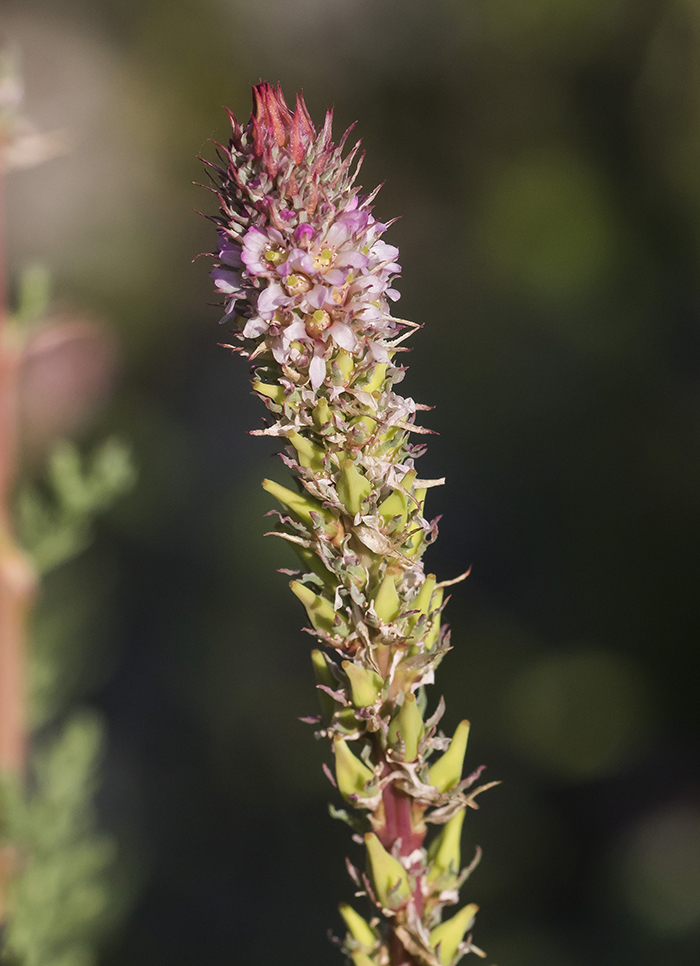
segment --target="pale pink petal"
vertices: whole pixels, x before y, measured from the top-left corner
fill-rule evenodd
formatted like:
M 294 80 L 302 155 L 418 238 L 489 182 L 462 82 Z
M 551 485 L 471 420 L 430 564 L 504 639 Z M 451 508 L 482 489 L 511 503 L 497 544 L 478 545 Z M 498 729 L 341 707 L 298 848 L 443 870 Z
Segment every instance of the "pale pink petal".
M 282 338 L 277 338 L 272 341 L 272 345 L 271 347 L 273 356 L 278 363 L 282 365 L 289 361 L 290 353 L 290 349 L 289 344 L 285 342 Z
M 268 328 L 268 323 L 259 317 L 255 317 L 248 320 L 243 330 L 243 335 L 247 338 L 256 338 L 266 332 Z
M 297 321 L 292 323 L 283 330 L 283 338 L 288 342 L 296 340 L 304 340 L 308 338 L 304 322 L 300 321 Z
M 336 344 L 348 351 L 353 351 L 358 343 L 355 335 L 351 329 L 347 324 L 340 322 L 335 322 L 328 330 L 328 334 L 330 334 Z
M 289 253 L 287 260 L 282 264 L 278 266 L 278 273 L 284 277 L 289 274 L 294 272 L 308 274 L 313 273 L 313 260 L 311 255 L 301 249 L 292 249 Z
M 315 309 L 321 309 L 326 302 L 327 301 L 331 301 L 329 291 L 322 285 L 317 285 L 305 295 L 305 300 L 308 305 Z
M 345 251 L 338 253 L 334 264 L 338 268 L 348 268 L 361 269 L 366 267 L 369 261 L 368 256 L 356 251 Z
M 336 286 L 340 286 L 344 284 L 347 277 L 346 273 L 337 269 L 332 269 L 325 272 L 324 277 L 324 281 L 328 284 Z
M 325 360 L 321 354 L 317 354 L 319 350 L 317 349 L 314 354 L 309 367 L 309 375 L 311 384 L 313 389 L 317 389 L 324 382 L 326 375 L 326 364 Z
M 345 219 L 342 219 L 333 224 L 323 239 L 323 247 L 338 248 L 347 240 L 350 234 L 350 227 L 343 223 Z
M 289 300 L 284 290 L 279 283 L 271 282 L 261 293 L 258 299 L 257 309 L 260 315 L 265 316 L 272 316 L 277 308 L 281 305 L 287 303 Z
M 375 306 L 369 305 L 358 314 L 363 321 L 371 322 L 380 320 L 383 316 L 383 313 Z
M 372 247 L 372 254 L 382 261 L 389 261 L 394 262 L 399 256 L 399 249 L 377 240 Z
M 374 342 L 369 342 L 368 347 L 370 353 L 377 363 L 389 363 L 390 359 L 387 350 L 379 344 Z

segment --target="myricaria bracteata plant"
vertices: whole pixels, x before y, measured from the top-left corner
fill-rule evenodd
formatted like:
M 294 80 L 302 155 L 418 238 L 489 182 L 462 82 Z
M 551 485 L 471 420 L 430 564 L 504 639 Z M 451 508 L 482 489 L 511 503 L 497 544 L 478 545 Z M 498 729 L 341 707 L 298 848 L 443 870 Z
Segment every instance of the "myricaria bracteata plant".
M 375 191 L 364 197 L 356 184 L 358 143 L 343 157 L 347 133 L 335 145 L 328 111 L 322 130 L 316 131 L 301 97 L 291 112 L 280 89 L 263 82 L 254 88 L 254 114 L 244 127 L 231 115 L 232 137 L 210 169 L 219 201 L 217 262 L 212 274 L 226 309 L 222 322 L 232 326 L 240 345 L 230 347 L 252 362 L 253 388 L 269 410 L 268 426 L 257 433 L 284 439 L 282 458 L 297 483 L 294 489 L 266 479 L 262 485 L 283 506 L 274 533 L 290 544 L 302 565 L 289 586 L 303 605 L 320 647 L 311 653 L 323 715 L 311 720 L 331 743 L 335 761 L 331 778 L 351 811 L 333 810 L 365 841 L 366 865 L 362 872 L 348 864 L 359 895 L 367 898 L 366 918 L 345 903 L 339 907 L 348 931 L 342 949 L 356 966 L 452 966 L 466 953 L 484 954 L 470 940 L 476 905 L 469 903 L 452 915 L 446 908 L 459 904 L 459 891 L 479 857 L 462 869 L 459 843 L 465 813 L 486 785 L 475 787 L 482 769 L 461 778 L 470 723 L 462 720 L 450 741 L 438 731 L 444 701 L 428 714 L 426 689 L 449 646 L 449 633 L 441 623 L 445 583 L 424 572 L 421 553 L 437 536 L 436 524 L 425 517 L 426 491 L 443 480 L 419 480 L 414 464 L 425 448 L 411 443 L 411 434 L 429 432 L 415 424 L 416 410 L 428 409 L 393 391 L 406 372 L 395 360 L 415 324 L 392 316 L 389 302 L 397 300 L 398 249 L 381 240 L 387 227 L 372 215 Z M 428 824 L 435 828 L 426 845 Z

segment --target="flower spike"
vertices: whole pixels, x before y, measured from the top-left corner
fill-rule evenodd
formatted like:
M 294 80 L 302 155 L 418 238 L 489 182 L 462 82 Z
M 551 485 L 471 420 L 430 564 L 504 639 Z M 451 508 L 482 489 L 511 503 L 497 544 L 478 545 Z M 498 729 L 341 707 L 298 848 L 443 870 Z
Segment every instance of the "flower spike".
M 355 883 L 374 905 L 372 925 L 345 903 L 339 908 L 349 931 L 342 949 L 353 966 L 450 966 L 475 947 L 464 941 L 477 908 L 472 903 L 442 923 L 443 907 L 457 902 L 457 889 L 468 873 L 459 871 L 461 831 L 469 801 L 461 777 L 470 725 L 462 721 L 450 743 L 435 731 L 444 705 L 424 720 L 436 668 L 449 649 L 447 633 L 441 626 L 444 586 L 424 570 L 422 554 L 438 533 L 436 523 L 425 516 L 426 492 L 442 480 L 420 480 L 414 463 L 424 449 L 413 442 L 414 434 L 431 432 L 416 424 L 416 412 L 427 409 L 395 391 L 405 372 L 395 361 L 400 344 L 417 326 L 393 315 L 400 269 L 398 249 L 383 239 L 388 226 L 374 216 L 375 191 L 365 195 L 357 183 L 359 142 L 344 155 L 345 135 L 334 144 L 330 110 L 321 129 L 315 128 L 300 94 L 292 111 L 279 88 L 262 81 L 253 90 L 253 115 L 246 125 L 231 117 L 232 135 L 217 164 L 212 165 L 219 197 L 217 258 L 211 275 L 222 302 L 223 318 L 241 355 L 252 363 L 253 389 L 268 411 L 266 428 L 258 433 L 278 437 L 295 486 L 264 480 L 263 487 L 282 506 L 274 532 L 291 545 L 302 568 L 289 585 L 303 606 L 318 643 L 311 656 L 322 713 L 318 735 L 331 741 L 337 790 L 353 814 L 342 813 L 366 847 L 365 879 L 354 870 Z M 425 844 L 427 823 L 441 825 L 428 850 Z

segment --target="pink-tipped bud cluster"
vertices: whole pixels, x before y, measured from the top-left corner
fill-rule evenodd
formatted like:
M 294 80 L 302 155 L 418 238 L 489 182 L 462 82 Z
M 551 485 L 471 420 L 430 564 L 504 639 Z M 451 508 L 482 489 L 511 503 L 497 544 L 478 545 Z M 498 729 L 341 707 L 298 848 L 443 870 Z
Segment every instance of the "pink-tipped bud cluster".
M 343 160 L 342 151 L 348 131 L 337 146 L 331 141 L 331 111 L 321 132 L 315 131 L 302 98 L 297 97 L 296 111 L 290 111 L 279 88 L 263 83 L 254 88 L 254 113 L 245 130 L 232 118 L 233 136 L 222 158 L 226 166 L 218 169 L 223 216 L 220 220 L 218 262 L 212 273 L 226 310 L 222 323 L 240 319 L 240 336 L 266 347 L 277 361 L 316 390 L 331 376 L 330 362 L 339 347 L 359 358 L 388 363 L 388 353 L 400 331 L 397 321 L 391 316 L 387 300 L 399 299 L 393 283 L 399 270 L 398 249 L 380 240 L 387 226 L 376 220 L 371 213 L 371 197 L 360 198 L 355 180 L 359 164 L 351 169 L 359 144 Z

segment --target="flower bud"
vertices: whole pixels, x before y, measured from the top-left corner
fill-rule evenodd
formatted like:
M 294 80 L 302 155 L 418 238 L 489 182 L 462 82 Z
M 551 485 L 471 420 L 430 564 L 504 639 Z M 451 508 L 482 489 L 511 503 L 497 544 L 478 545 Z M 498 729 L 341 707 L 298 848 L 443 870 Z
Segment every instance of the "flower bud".
M 378 507 L 378 512 L 388 521 L 393 517 L 397 515 L 401 517 L 401 523 L 405 526 L 407 519 L 409 508 L 414 503 L 405 491 L 409 491 L 416 477 L 416 470 L 410 470 L 404 476 L 400 488 L 395 489 Z
M 451 880 L 459 875 L 461 859 L 461 835 L 466 809 L 462 809 L 445 824 L 441 831 L 431 844 L 427 854 L 430 866 L 427 876 L 428 881 L 433 881 L 439 877 L 449 873 Z
M 324 449 L 292 430 L 288 435 L 288 438 L 297 451 L 300 465 L 304 468 L 310 468 L 320 472 L 323 468 Z
M 460 783 L 470 727 L 469 721 L 463 720 L 457 727 L 448 749 L 430 769 L 429 774 L 429 783 L 442 792 L 450 790 Z
M 332 688 L 336 688 L 337 684 L 329 668 L 324 653 L 315 648 L 311 653 L 312 664 L 317 684 Z M 320 704 L 323 717 L 327 722 L 332 719 L 335 709 L 336 703 L 328 693 L 320 689 L 317 689 Z
M 363 951 L 358 949 L 351 953 L 351 957 L 353 961 L 353 966 L 376 966 L 375 962 Z
M 307 316 L 305 323 L 305 328 L 307 333 L 312 339 L 317 339 L 333 324 L 329 315 L 324 309 L 317 309 L 311 315 Z
M 410 609 L 419 612 L 409 617 L 409 626 L 412 630 L 416 625 L 420 617 L 427 614 L 436 582 L 436 578 L 434 574 L 428 574 L 425 579 L 418 594 L 411 604 Z
M 285 401 L 286 395 L 283 387 L 277 384 L 273 385 L 263 383 L 258 380 L 253 380 L 252 387 L 254 391 L 270 399 L 278 405 L 282 405 Z
M 478 905 L 470 904 L 461 909 L 455 916 L 434 928 L 430 934 L 430 945 L 436 950 L 439 944 L 438 956 L 440 963 L 444 966 L 449 966 L 456 955 L 458 948 L 466 933 L 473 924 L 475 915 L 478 910 Z
M 355 911 L 350 905 L 344 903 L 339 906 L 339 910 L 345 922 L 350 933 L 355 940 L 364 946 L 371 949 L 377 941 L 377 936 L 364 918 Z
M 422 528 L 412 534 L 411 539 L 412 546 L 405 550 L 406 555 L 410 557 L 415 557 L 419 556 L 421 550 L 424 546 L 425 542 L 425 535 Z M 426 488 L 419 488 L 415 490 L 415 496 L 419 506 L 418 512 L 422 517 L 424 514 L 424 507 L 427 490 Z
M 349 661 L 342 661 L 342 667 L 349 678 L 353 703 L 357 707 L 369 707 L 375 704 L 381 692 L 384 681 L 374 670 L 362 668 Z
M 329 522 L 333 521 L 332 517 L 322 505 L 308 495 L 297 493 L 273 481 L 265 479 L 262 483 L 263 488 L 272 495 L 295 516 L 310 527 L 312 527 L 311 512 L 316 512 Z
M 402 864 L 386 851 L 377 836 L 373 833 L 367 833 L 364 838 L 367 850 L 368 870 L 375 894 L 382 906 L 389 908 L 397 908 L 410 896 L 410 888 L 407 873 Z
M 340 349 L 337 356 L 333 361 L 338 366 L 343 377 L 346 383 L 348 382 L 354 370 L 354 361 L 352 356 L 344 349 Z
M 389 623 L 396 619 L 400 612 L 401 603 L 396 590 L 395 579 L 393 575 L 386 575 L 376 592 L 373 598 L 375 611 L 378 617 L 385 623 Z
M 414 694 L 406 694 L 398 714 L 391 723 L 388 734 L 390 744 L 396 746 L 399 736 L 403 742 L 404 746 L 403 760 L 412 762 L 417 757 L 419 743 L 424 733 L 424 724 Z
M 337 483 L 338 497 L 349 513 L 354 516 L 361 510 L 363 500 L 367 498 L 371 492 L 372 488 L 370 481 L 360 474 L 352 460 L 347 459 L 342 464 L 340 477 Z
M 429 610 L 433 613 L 431 628 L 425 636 L 425 650 L 432 650 L 437 642 L 439 635 L 441 623 L 441 615 L 440 608 L 443 602 L 444 592 L 443 588 L 438 588 L 432 597 Z
M 367 384 L 363 388 L 363 392 L 372 393 L 376 391 L 380 388 L 386 377 L 387 363 L 378 363 L 374 369 L 371 377 Z
M 321 429 L 330 422 L 331 416 L 331 411 L 326 398 L 322 396 L 312 412 L 313 422 L 317 429 Z
M 345 740 L 336 736 L 333 741 L 335 757 L 335 773 L 337 785 L 342 796 L 347 799 L 352 795 L 363 795 L 367 784 L 373 779 L 375 773 L 351 752 Z
M 333 606 L 328 599 L 313 592 L 309 586 L 297 581 L 291 581 L 289 585 L 291 590 L 304 606 L 310 621 L 314 629 L 329 632 L 333 632 L 336 614 Z
M 334 588 L 337 584 L 337 578 L 327 568 L 317 553 L 309 548 L 300 545 L 296 543 L 291 543 L 290 546 L 297 555 L 308 572 L 312 572 L 318 576 L 326 583 L 329 588 Z

